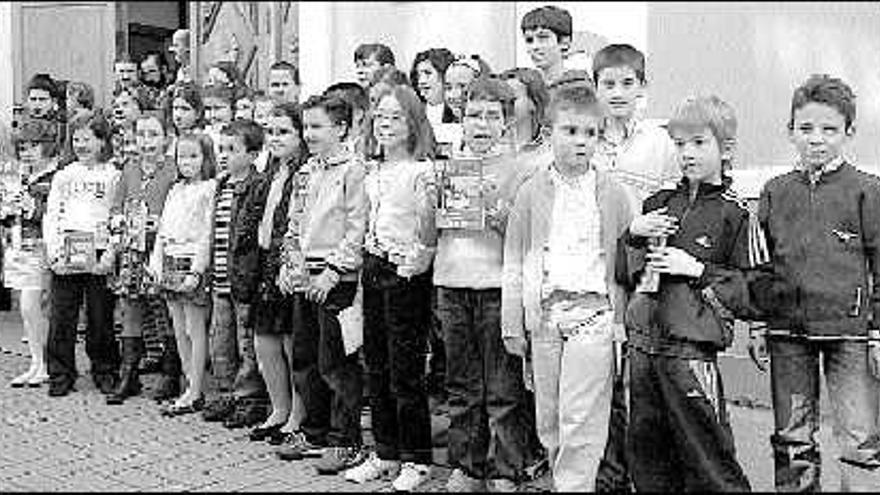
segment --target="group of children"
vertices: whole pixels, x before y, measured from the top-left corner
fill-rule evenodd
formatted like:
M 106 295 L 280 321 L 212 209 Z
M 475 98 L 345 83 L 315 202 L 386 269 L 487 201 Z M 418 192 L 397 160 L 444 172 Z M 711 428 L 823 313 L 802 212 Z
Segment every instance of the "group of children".
M 68 395 L 77 378 L 74 350 L 78 312 L 85 296 L 86 346 L 95 385 L 116 405 L 141 392 L 139 370 L 149 326 L 162 343 L 160 397 L 167 417 L 202 411 L 205 421 L 223 421 L 228 428 L 252 426 L 248 438 L 277 445 L 281 460 L 317 458 L 316 471 L 359 483 L 391 476 L 394 490 L 412 491 L 432 476 L 430 381 L 439 369 L 449 410 L 447 491 L 515 491 L 548 463 L 556 491 L 749 491 L 750 483 L 737 459 L 716 356 L 733 340 L 733 319 L 767 322 L 776 425 L 772 440 L 778 490 L 819 488 L 818 369 L 823 358 L 841 451 L 842 489 L 876 488 L 880 451 L 877 416 L 880 369 L 880 331 L 876 327 L 880 180 L 855 169 L 842 150 L 854 132 L 855 98 L 845 82 L 826 75 L 810 77 L 792 96 L 789 136 L 799 155 L 796 169 L 767 183 L 756 214 L 730 189 L 738 123 L 731 106 L 714 96 L 689 97 L 664 121 L 643 120 L 637 107 L 646 87 L 644 55 L 628 44 L 608 45 L 594 55 L 592 73 L 563 68 L 572 33 L 571 16 L 562 8 L 542 7 L 525 14 L 520 26 L 535 67 L 493 73 L 484 59 L 435 48 L 418 53 L 408 76 L 396 68 L 392 50 L 378 43 L 356 49 L 357 83 L 338 83 L 300 103 L 298 69 L 283 61 L 271 66 L 268 95 L 250 92 L 232 63 L 212 65 L 203 88 L 188 79 L 185 34 L 174 34 L 179 77 L 168 87 L 138 83 L 126 60 L 118 61 L 112 125 L 98 110 L 78 110 L 62 130 L 40 114 L 42 88 L 29 85 L 29 116 L 15 132 L 24 185 L 4 223 L 18 234 L 6 264 L 29 275 L 15 277 L 33 362 L 13 386 L 49 384 L 49 396 Z M 457 210 L 449 191 L 470 181 L 476 200 Z M 360 412 L 367 398 L 375 446 L 364 446 Z M 121 306 L 121 333 L 114 336 L 114 310 Z

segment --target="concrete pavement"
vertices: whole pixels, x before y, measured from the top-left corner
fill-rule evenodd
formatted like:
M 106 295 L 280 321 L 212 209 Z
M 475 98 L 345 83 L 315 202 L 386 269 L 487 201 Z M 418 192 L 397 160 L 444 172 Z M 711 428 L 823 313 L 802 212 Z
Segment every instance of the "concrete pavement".
M 26 346 L 20 342 L 21 324 L 12 313 L 0 313 L 0 486 L 0 491 L 287 491 L 390 491 L 390 482 L 376 482 L 358 486 L 346 482 L 339 476 L 318 476 L 309 461 L 287 463 L 276 459 L 271 445 L 247 441 L 247 430 L 228 430 L 215 423 L 204 423 L 197 414 L 175 418 L 161 418 L 157 404 L 144 397 L 131 398 L 122 406 L 107 406 L 87 375 L 88 361 L 82 345 L 77 346 L 78 366 L 82 375 L 77 383 L 77 391 L 64 398 L 49 398 L 45 389 L 11 389 L 7 382 L 27 367 Z M 755 490 L 772 491 L 772 459 L 768 439 L 772 431 L 772 417 L 769 409 L 731 406 L 730 411 L 740 460 Z M 832 490 L 838 486 L 839 474 L 835 464 L 836 450 L 831 442 L 830 425 L 825 424 L 820 434 L 826 466 L 823 486 Z M 435 449 L 437 464 L 434 480 L 423 487 L 422 491 L 441 491 L 448 474 L 444 449 Z M 540 491 L 548 486 L 546 478 L 528 487 L 528 491 Z M 144 382 L 150 389 L 157 376 L 148 374 Z

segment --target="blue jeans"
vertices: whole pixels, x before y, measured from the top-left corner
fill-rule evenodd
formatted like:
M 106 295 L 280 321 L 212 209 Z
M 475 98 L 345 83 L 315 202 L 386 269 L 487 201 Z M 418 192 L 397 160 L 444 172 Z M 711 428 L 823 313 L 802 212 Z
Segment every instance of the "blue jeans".
M 502 478 L 517 481 L 522 478 L 524 468 L 529 461 L 533 424 L 529 425 L 523 380 L 522 359 L 507 353 L 501 338 L 500 319 L 501 289 L 476 289 L 439 287 L 438 292 L 438 311 L 446 341 L 447 373 L 446 377 L 450 422 L 448 437 L 448 457 L 450 465 L 475 478 Z
M 870 375 L 867 365 L 867 344 L 863 342 L 839 341 L 815 342 L 801 338 L 769 337 L 768 342 L 771 359 L 771 383 L 775 425 L 775 431 L 771 438 L 774 455 L 776 488 L 780 491 L 821 491 L 821 458 L 819 445 L 815 437 L 820 425 L 819 375 L 821 357 L 833 414 L 834 436 L 844 458 L 877 429 L 877 413 L 880 382 Z M 850 491 L 880 488 L 880 471 L 873 472 L 841 462 L 841 491 Z
M 214 390 L 222 394 L 234 393 L 236 398 L 267 398 L 266 387 L 257 365 L 254 347 L 254 334 L 249 304 L 233 301 L 230 295 L 220 295 L 214 294 L 209 335 L 209 347 Z

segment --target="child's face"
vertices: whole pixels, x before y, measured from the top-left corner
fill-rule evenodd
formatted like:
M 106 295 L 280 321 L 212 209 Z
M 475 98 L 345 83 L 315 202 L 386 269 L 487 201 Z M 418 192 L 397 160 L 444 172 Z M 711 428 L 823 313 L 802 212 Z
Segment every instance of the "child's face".
M 303 111 L 303 129 L 304 137 L 310 151 L 320 156 L 328 156 L 342 141 L 343 130 L 341 125 L 334 124 L 323 108 L 311 108 Z
M 139 155 L 140 149 L 138 145 L 135 129 L 130 129 L 123 132 L 121 154 L 123 158 L 129 160 L 134 158 Z
M 503 135 L 505 126 L 503 108 L 501 102 L 493 101 L 478 100 L 467 102 L 462 120 L 463 132 L 463 141 L 469 150 L 477 154 L 484 154 L 490 151 L 500 140 Z
M 159 83 L 162 77 L 161 70 L 155 56 L 149 56 L 141 62 L 141 77 L 144 82 L 155 84 Z
M 208 71 L 206 81 L 206 86 L 211 86 L 215 85 L 224 86 L 230 86 L 231 82 L 228 77 L 226 73 L 222 70 L 216 67 L 211 67 Z
M 240 98 L 235 102 L 234 120 L 250 120 L 254 119 L 254 105 L 253 101 L 248 98 Z
M 269 100 L 259 100 L 254 103 L 254 121 L 265 129 L 268 125 L 270 116 L 273 106 L 273 102 Z
M 417 85 L 417 89 L 419 93 L 428 103 L 435 104 L 442 102 L 443 96 L 443 84 L 442 77 L 429 60 L 423 60 L 416 65 Z
M 173 100 L 172 111 L 172 119 L 175 125 L 178 130 L 187 130 L 192 128 L 195 126 L 198 116 L 196 111 L 185 99 L 178 97 Z
M 101 151 L 103 143 L 88 127 L 83 127 L 76 130 L 73 135 L 73 144 L 74 152 L 79 160 L 85 162 L 93 162 L 97 161 Z
M 372 83 L 376 73 L 384 66 L 376 59 L 376 55 L 372 53 L 369 57 L 355 61 L 355 71 L 358 82 L 365 88 L 369 87 Z
M 717 140 L 708 126 L 699 126 L 695 128 L 676 128 L 669 131 L 675 147 L 677 159 L 683 174 L 692 184 L 701 183 L 720 184 L 722 175 L 722 153 Z
M 118 84 L 123 87 L 132 87 L 137 81 L 137 65 L 133 62 L 119 62 L 114 64 L 114 72 L 115 78 Z
M 447 70 L 444 85 L 444 98 L 446 103 L 457 117 L 461 118 L 464 111 L 465 103 L 466 90 L 468 86 L 475 78 L 475 73 L 468 67 L 461 65 L 453 65 Z
M 527 52 L 537 68 L 544 70 L 561 64 L 563 59 L 563 49 L 566 44 L 559 41 L 556 34 L 552 31 L 546 28 L 539 27 L 539 28 L 525 30 L 523 34 Z
M 114 123 L 121 126 L 126 125 L 133 124 L 140 114 L 140 111 L 137 103 L 134 97 L 127 91 L 123 91 L 117 95 L 113 102 L 113 115 Z
M 233 111 L 228 102 L 221 98 L 213 97 L 208 97 L 204 99 L 205 117 L 208 123 L 213 125 L 232 122 L 233 117 Z
M 389 94 L 382 98 L 379 103 L 374 114 L 373 127 L 374 136 L 379 145 L 383 147 L 386 151 L 402 147 L 406 147 L 409 136 L 409 128 L 404 111 L 398 100 L 394 96 Z
M 166 143 L 166 134 L 160 122 L 154 116 L 149 118 L 139 119 L 136 124 L 135 131 L 135 137 L 138 151 L 144 156 L 149 157 L 155 157 L 164 154 Z
M 852 132 L 847 132 L 845 128 L 845 117 L 835 108 L 825 104 L 816 102 L 811 102 L 793 111 L 793 127 L 789 132 L 790 140 L 794 145 L 800 160 L 803 164 L 815 170 L 841 156 L 845 145 L 851 140 Z
M 301 147 L 300 139 L 296 129 L 289 117 L 285 116 L 274 116 L 270 115 L 267 119 L 266 130 L 266 144 L 272 156 L 280 158 L 286 158 L 294 155 L 300 151 Z
M 168 50 L 173 52 L 175 60 L 178 64 L 185 65 L 189 64 L 190 49 L 188 41 L 184 35 L 176 32 L 172 39 L 172 43 Z
M 189 180 L 199 180 L 201 173 L 201 169 L 204 158 L 201 147 L 198 142 L 190 139 L 179 140 L 177 147 L 177 164 L 180 175 Z
M 285 69 L 276 69 L 269 72 L 269 85 L 268 94 L 278 102 L 297 102 L 299 97 L 300 87 L 296 84 L 292 73 Z
M 33 117 L 40 118 L 48 116 L 58 106 L 47 90 L 39 89 L 31 89 L 28 93 L 26 105 L 28 113 Z
M 604 107 L 609 116 L 619 119 L 629 119 L 634 115 L 638 101 L 643 95 L 644 86 L 639 80 L 634 69 L 628 66 L 619 66 L 615 67 L 608 67 L 599 71 L 597 85 L 597 97 Z
M 597 145 L 601 118 L 598 110 L 566 108 L 558 108 L 554 113 L 552 124 L 551 144 L 556 165 L 568 168 L 584 168 L 589 167 L 589 162 L 592 157 Z
M 236 175 L 240 174 L 248 169 L 253 162 L 254 158 L 251 153 L 247 153 L 242 137 L 224 134 L 221 134 L 218 139 L 218 153 L 217 157 L 218 171 L 224 171 L 228 170 L 231 174 Z
M 24 141 L 19 144 L 19 159 L 21 162 L 30 164 L 37 162 L 43 158 L 43 146 L 41 142 L 37 141 Z

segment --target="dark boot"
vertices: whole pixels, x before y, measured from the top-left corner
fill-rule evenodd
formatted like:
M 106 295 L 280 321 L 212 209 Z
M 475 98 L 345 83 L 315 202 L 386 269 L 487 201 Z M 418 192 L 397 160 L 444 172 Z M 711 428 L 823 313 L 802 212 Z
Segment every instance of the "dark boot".
M 114 391 L 106 398 L 107 405 L 118 405 L 123 403 L 126 398 L 140 394 L 142 386 L 139 377 L 138 366 L 142 351 L 143 341 L 141 337 L 120 337 L 122 344 L 122 363 L 120 371 L 121 379 Z
M 164 348 L 162 357 L 161 374 L 158 385 L 152 397 L 155 401 L 159 402 L 176 398 L 181 394 L 180 382 L 182 371 L 182 367 L 177 348 L 174 336 L 166 336 L 164 342 Z

